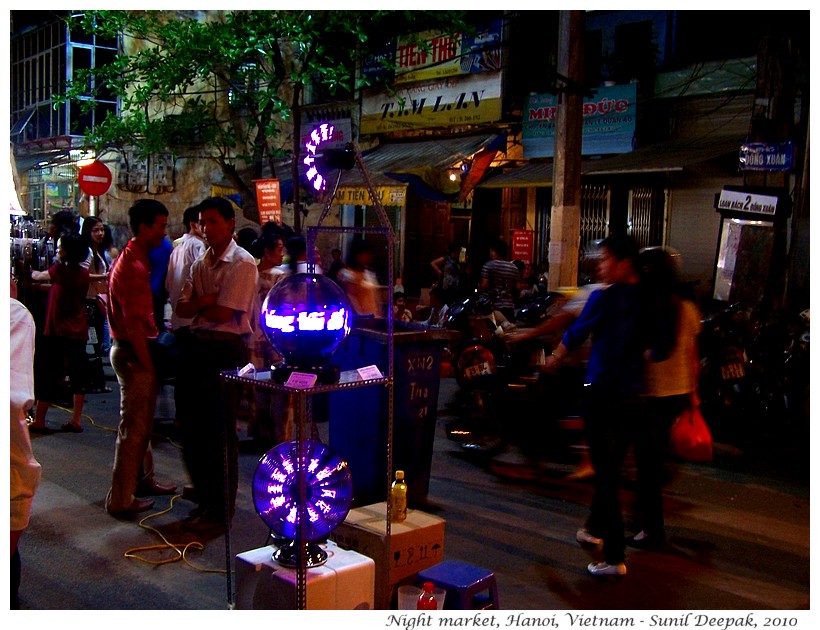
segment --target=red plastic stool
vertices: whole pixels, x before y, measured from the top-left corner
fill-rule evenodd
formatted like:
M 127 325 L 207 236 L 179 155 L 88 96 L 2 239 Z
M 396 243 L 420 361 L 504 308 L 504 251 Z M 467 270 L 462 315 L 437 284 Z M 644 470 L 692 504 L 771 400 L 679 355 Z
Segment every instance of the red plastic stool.
M 446 591 L 444 609 L 474 610 L 479 609 L 499 609 L 498 595 L 496 581 L 492 571 L 463 562 L 452 560 L 445 560 L 418 573 L 416 584 L 420 585 L 429 580 Z

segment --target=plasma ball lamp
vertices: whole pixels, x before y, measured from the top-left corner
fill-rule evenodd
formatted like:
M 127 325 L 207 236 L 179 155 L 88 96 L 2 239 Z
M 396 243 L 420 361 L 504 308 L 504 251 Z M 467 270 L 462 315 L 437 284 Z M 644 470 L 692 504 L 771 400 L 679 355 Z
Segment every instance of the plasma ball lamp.
M 317 152 L 322 145 L 332 140 L 335 129 L 334 126 L 328 123 L 322 123 L 311 131 L 309 138 L 305 145 L 307 154 L 303 160 L 304 165 L 307 166 L 306 177 L 311 184 L 315 191 L 320 192 L 325 189 L 327 182 L 324 176 L 319 169 L 319 157 Z
M 297 566 L 299 560 L 300 544 L 305 546 L 308 567 L 320 566 L 326 562 L 327 554 L 314 542 L 326 536 L 343 522 L 349 512 L 353 495 L 352 477 L 346 462 L 336 455 L 325 445 L 319 442 L 308 440 L 301 443 L 297 441 L 284 442 L 271 449 L 260 458 L 253 477 L 252 496 L 257 513 L 271 531 L 289 541 L 274 552 L 273 559 L 285 566 Z
M 320 383 L 327 384 L 338 381 L 339 371 L 328 362 L 332 354 L 350 332 L 351 308 L 344 292 L 336 283 L 322 275 L 301 273 L 289 276 L 277 283 L 269 292 L 264 301 L 260 314 L 260 321 L 265 338 L 283 357 L 283 362 L 272 367 L 272 379 L 282 383 L 294 372 L 303 372 L 317 375 Z

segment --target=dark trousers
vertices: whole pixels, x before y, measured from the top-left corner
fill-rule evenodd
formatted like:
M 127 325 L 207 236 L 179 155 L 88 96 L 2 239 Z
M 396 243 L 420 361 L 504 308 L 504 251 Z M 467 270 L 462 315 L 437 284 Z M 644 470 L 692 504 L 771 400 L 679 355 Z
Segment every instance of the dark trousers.
M 21 580 L 21 562 L 18 548 L 15 550 L 11 557 L 10 568 L 10 610 L 20 610 L 19 593 L 19 588 Z
M 227 400 L 227 392 L 233 392 L 234 388 L 223 387 L 220 373 L 241 368 L 249 361 L 246 340 L 238 335 L 228 339 L 205 339 L 194 333 L 184 347 L 176 380 L 177 396 L 185 399 L 182 409 L 177 408 L 177 418 L 181 427 L 183 460 L 200 501 L 200 505 L 213 514 L 233 516 L 238 480 L 238 441 L 234 411 L 236 401 Z
M 634 442 L 638 481 L 637 509 L 640 528 L 649 535 L 658 539 L 663 539 L 665 527 L 662 502 L 662 488 L 669 475 L 665 467 L 668 451 L 670 429 L 675 420 L 689 404 L 689 394 L 663 397 L 647 397 L 646 413 L 638 416 Z
M 603 539 L 604 560 L 611 565 L 624 562 L 624 524 L 619 494 L 622 463 L 634 432 L 645 414 L 645 402 L 639 396 L 630 396 L 588 384 L 585 388 L 584 417 L 585 434 L 589 449 L 590 459 L 595 471 L 593 497 L 587 526 L 593 534 Z

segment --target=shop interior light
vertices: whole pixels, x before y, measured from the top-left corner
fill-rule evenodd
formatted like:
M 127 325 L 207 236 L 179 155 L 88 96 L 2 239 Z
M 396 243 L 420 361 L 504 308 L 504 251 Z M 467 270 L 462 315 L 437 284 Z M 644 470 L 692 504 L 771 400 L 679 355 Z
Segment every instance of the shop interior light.
M 69 159 L 76 164 L 77 167 L 85 166 L 94 162 L 96 158 L 94 152 L 78 149 L 73 149 L 69 151 Z

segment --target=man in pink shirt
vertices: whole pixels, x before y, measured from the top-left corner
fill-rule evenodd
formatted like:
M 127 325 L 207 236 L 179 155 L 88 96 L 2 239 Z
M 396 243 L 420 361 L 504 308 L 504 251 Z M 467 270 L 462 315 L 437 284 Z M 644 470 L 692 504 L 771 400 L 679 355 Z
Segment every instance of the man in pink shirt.
M 176 486 L 165 486 L 155 481 L 150 445 L 158 388 L 158 381 L 149 346 L 158 336 L 149 277 L 150 271 L 148 252 L 165 238 L 168 215 L 168 211 L 162 203 L 152 199 L 141 199 L 129 209 L 129 221 L 133 236 L 112 266 L 109 278 L 108 318 L 113 342 L 110 355 L 111 364 L 117 376 L 121 392 L 121 416 L 116 443 L 111 487 L 105 501 L 105 509 L 112 514 L 132 514 L 149 509 L 155 501 L 143 497 L 147 495 L 171 494 L 176 490 Z

